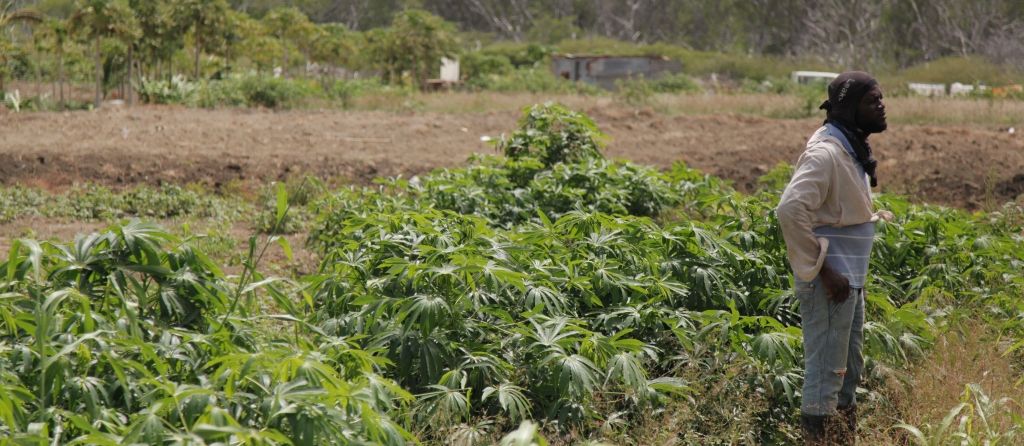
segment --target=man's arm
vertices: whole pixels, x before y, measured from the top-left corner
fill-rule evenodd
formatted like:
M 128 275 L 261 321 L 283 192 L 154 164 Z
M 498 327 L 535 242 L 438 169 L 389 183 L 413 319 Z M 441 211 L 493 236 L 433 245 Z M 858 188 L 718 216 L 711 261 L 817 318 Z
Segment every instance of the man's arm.
M 789 258 L 794 274 L 806 282 L 811 282 L 820 272 L 823 284 L 831 297 L 840 301 L 845 300 L 849 293 L 849 283 L 846 278 L 829 267 L 825 259 L 828 243 L 826 239 L 818 239 L 813 232 L 812 221 L 812 213 L 822 205 L 830 189 L 834 166 L 833 161 L 827 151 L 811 149 L 802 155 L 791 180 L 784 193 L 777 208 L 777 215 L 787 247 Z

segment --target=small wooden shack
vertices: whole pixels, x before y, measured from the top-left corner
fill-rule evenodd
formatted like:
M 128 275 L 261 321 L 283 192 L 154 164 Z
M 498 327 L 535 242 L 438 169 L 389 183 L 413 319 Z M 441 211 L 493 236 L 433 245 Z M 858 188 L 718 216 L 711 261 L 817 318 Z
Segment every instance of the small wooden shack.
M 674 74 L 681 72 L 682 64 L 678 61 L 674 61 L 662 56 L 634 56 L 558 54 L 551 56 L 552 72 L 556 76 L 573 81 L 580 81 L 613 91 L 617 90 L 615 83 L 617 79 L 637 79 L 641 75 L 648 80 L 655 80 L 666 72 Z

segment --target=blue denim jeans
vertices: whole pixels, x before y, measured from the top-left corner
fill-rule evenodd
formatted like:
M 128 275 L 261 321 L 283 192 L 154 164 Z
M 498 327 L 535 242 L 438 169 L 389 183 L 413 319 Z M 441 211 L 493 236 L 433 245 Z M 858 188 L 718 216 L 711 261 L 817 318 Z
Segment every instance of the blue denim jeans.
M 795 295 L 799 299 L 805 354 L 805 371 L 801 411 L 808 415 L 837 415 L 836 406 L 845 406 L 855 403 L 856 386 L 860 383 L 864 366 L 863 354 L 864 294 L 863 289 L 852 289 L 849 299 L 839 305 L 829 299 L 819 276 L 809 283 L 794 277 Z

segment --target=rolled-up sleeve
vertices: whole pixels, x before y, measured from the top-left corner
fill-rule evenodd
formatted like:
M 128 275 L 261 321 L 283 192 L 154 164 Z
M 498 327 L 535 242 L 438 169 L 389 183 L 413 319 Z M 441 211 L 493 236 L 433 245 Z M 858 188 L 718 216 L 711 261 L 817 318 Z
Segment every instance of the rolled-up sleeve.
M 782 196 L 776 210 L 778 219 L 787 247 L 788 256 L 794 274 L 802 280 L 809 282 L 816 277 L 824 261 L 829 241 L 824 238 L 817 238 L 813 232 L 812 215 L 824 202 L 828 194 L 834 167 L 833 161 L 828 153 L 822 150 L 808 150 L 799 159 L 793 176 Z

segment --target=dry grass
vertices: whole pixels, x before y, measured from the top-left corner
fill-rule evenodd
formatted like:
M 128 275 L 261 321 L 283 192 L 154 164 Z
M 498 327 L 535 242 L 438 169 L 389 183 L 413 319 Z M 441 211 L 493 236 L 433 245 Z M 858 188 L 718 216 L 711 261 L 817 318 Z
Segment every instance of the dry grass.
M 963 124 L 967 123 L 978 124 L 1011 125 L 1019 126 L 1024 124 L 1024 101 L 1009 99 L 930 98 L 926 97 L 902 97 L 886 99 L 887 109 L 891 120 L 898 123 L 921 124 Z
M 360 110 L 410 111 L 448 113 L 480 113 L 490 111 L 515 111 L 534 104 L 552 101 L 561 103 L 571 108 L 582 110 L 595 108 L 624 107 L 612 96 L 553 95 L 525 93 L 456 92 L 412 95 L 370 95 L 352 100 L 352 108 Z M 896 97 L 886 99 L 890 122 L 905 124 L 981 124 L 1007 126 L 1024 126 L 1024 101 L 1008 99 L 997 100 L 958 98 Z M 692 94 L 674 95 L 662 94 L 651 97 L 650 106 L 657 112 L 668 115 L 747 114 L 779 119 L 798 119 L 824 116 L 817 108 L 820 100 L 809 100 L 793 95 L 759 94 Z
M 623 107 L 612 95 L 592 96 L 561 94 L 470 92 L 407 94 L 374 94 L 352 99 L 350 108 L 357 110 L 372 110 L 449 113 L 480 113 L 490 111 L 517 111 L 534 104 L 555 101 L 577 110 L 596 108 Z M 890 122 L 905 124 L 982 124 L 1006 126 L 1024 126 L 1024 101 L 1009 99 L 992 99 L 909 97 L 891 97 L 886 99 Z M 651 98 L 650 107 L 660 113 L 670 115 L 700 115 L 732 113 L 754 115 L 780 119 L 797 119 L 824 115 L 816 108 L 825 97 L 809 101 L 795 95 L 756 94 L 660 94 Z M 80 101 L 92 100 L 92 90 L 85 84 L 74 86 L 73 99 Z M 19 88 L 26 94 L 35 94 L 36 84 L 27 82 L 10 83 L 9 89 Z M 315 101 L 314 107 L 330 108 L 338 105 L 325 101 Z M 50 84 L 43 83 L 42 93 L 50 93 Z
M 535 104 L 550 102 L 558 102 L 571 108 L 580 110 L 595 107 L 610 107 L 614 102 L 611 96 L 551 95 L 527 93 L 452 92 L 450 93 L 431 93 L 411 95 L 370 95 L 353 99 L 351 108 L 359 110 L 414 111 L 442 113 L 481 113 L 491 111 L 517 111 Z
M 885 373 L 886 377 L 878 382 L 875 397 L 862 402 L 860 429 L 861 444 L 894 445 L 913 444 L 902 430 L 890 429 L 897 424 L 910 424 L 929 434 L 931 427 L 940 425 L 945 417 L 961 402 L 974 403 L 974 398 L 964 398 L 968 385 L 977 385 L 991 401 L 1005 400 L 1005 404 L 997 404 L 981 413 L 976 407 L 961 414 L 973 416 L 974 434 L 980 430 L 980 416 L 986 416 L 996 432 L 1007 432 L 1014 424 L 1013 416 L 1024 416 L 1022 392 L 1016 381 L 1022 376 L 1021 364 L 1013 359 L 1002 355 L 1009 346 L 992 327 L 971 321 L 969 324 L 946 333 L 939 337 L 931 350 L 906 373 Z M 951 431 L 956 431 L 957 420 Z
M 1022 390 L 1017 383 L 1024 371 L 1013 359 L 1002 355 L 1009 346 L 992 327 L 972 323 L 967 326 L 947 334 L 939 339 L 926 360 L 912 371 L 910 391 L 905 416 L 908 423 L 917 426 L 928 424 L 936 425 L 958 404 L 964 400 L 963 396 L 969 384 L 978 385 L 991 400 L 996 401 L 1005 398 L 1013 400 L 1002 406 L 1010 413 L 1024 417 Z M 999 431 L 1004 431 L 1014 423 L 1006 412 L 986 413 Z

